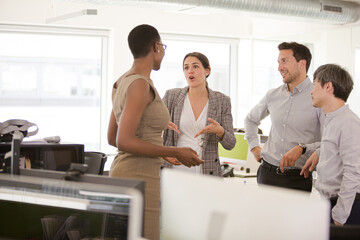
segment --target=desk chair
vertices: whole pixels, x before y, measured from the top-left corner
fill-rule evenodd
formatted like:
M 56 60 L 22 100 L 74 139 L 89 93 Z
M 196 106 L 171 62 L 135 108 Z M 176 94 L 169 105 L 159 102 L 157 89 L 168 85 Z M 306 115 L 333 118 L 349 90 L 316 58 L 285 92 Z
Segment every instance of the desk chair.
M 87 173 L 92 174 L 102 175 L 103 173 L 104 166 L 107 159 L 107 155 L 103 153 L 99 152 L 84 152 L 84 163 L 88 165 Z

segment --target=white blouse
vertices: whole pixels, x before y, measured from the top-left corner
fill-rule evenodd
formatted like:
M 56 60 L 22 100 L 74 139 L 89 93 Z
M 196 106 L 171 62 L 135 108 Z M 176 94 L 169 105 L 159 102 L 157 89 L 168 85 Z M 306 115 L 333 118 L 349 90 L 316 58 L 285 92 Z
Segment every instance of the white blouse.
M 179 130 L 181 133 L 178 138 L 177 147 L 189 147 L 193 149 L 198 155 L 201 160 L 202 157 L 203 134 L 199 135 L 198 137 L 194 138 L 195 134 L 197 133 L 206 126 L 207 119 L 208 105 L 208 101 L 203 110 L 196 121 L 195 118 L 188 95 L 187 93 L 181 115 L 179 126 Z M 192 172 L 197 174 L 201 174 L 201 165 L 189 168 L 183 165 L 178 166 L 174 164 L 173 169 L 189 172 Z

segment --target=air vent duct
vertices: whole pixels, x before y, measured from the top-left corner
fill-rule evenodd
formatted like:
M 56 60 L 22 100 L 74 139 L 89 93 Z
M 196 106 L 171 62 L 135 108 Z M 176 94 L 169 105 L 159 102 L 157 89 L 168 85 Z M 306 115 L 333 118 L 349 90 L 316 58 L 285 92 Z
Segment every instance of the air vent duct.
M 341 24 L 350 23 L 358 21 L 360 17 L 360 5 L 356 3 L 352 2 L 337 0 L 130 0 L 64 0 L 62 1 L 85 2 L 97 4 L 117 4 L 133 6 L 138 6 L 151 5 L 165 8 L 170 6 L 183 6 L 183 8 L 199 7 L 237 11 L 243 11 L 264 13 L 271 14 L 283 15 L 291 17 L 297 17 Z
M 342 8 L 337 6 L 323 5 L 322 6 L 322 10 L 325 11 L 333 12 L 338 13 L 342 13 Z

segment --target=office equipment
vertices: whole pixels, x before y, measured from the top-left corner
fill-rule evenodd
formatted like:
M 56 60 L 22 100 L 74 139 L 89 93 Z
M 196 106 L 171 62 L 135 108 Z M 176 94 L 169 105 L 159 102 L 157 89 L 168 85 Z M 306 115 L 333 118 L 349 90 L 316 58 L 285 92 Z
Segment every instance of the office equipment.
M 111 179 L 106 177 L 93 175 L 85 175 L 78 182 L 59 180 L 66 173 L 43 170 L 31 170 L 21 169 L 19 175 L 0 174 L 0 204 L 2 211 L 0 221 L 4 227 L 0 228 L 0 236 L 13 239 L 26 239 L 30 237 L 44 240 L 46 235 L 49 239 L 55 239 L 56 234 L 64 234 L 91 238 L 100 237 L 108 239 L 138 239 L 142 236 L 143 212 L 143 202 L 142 193 L 137 189 L 145 187 L 143 181 L 123 179 Z M 39 177 L 30 176 L 38 173 L 43 176 Z M 56 229 L 50 232 L 51 227 Z
M 20 144 L 22 140 L 23 134 L 17 131 L 15 132 L 14 132 L 11 144 L 10 159 L 10 163 L 11 169 L 10 173 L 13 174 L 17 174 L 19 173 L 20 155 Z
M 247 140 L 245 138 L 245 133 L 241 132 L 235 132 L 236 143 L 235 147 L 231 150 L 225 150 L 219 142 L 219 155 L 221 163 L 227 163 L 234 167 L 234 172 L 235 176 L 244 177 L 252 177 L 256 176 L 256 174 L 259 164 L 254 157 L 250 150 L 248 146 Z M 267 141 L 268 137 L 260 134 L 259 137 L 260 146 L 262 147 L 266 141 Z M 250 169 L 249 174 L 243 171 L 239 171 L 241 166 Z M 259 132 L 263 132 L 260 130 L 259 128 Z
M 173 239 L 215 239 L 219 240 L 244 239 L 271 239 L 284 240 L 293 239 L 297 240 L 312 239 L 325 240 L 329 239 L 329 207 L 329 202 L 320 198 L 310 198 L 308 194 L 298 191 L 279 188 L 244 184 L 236 181 L 225 181 L 208 176 L 190 174 L 173 170 L 163 169 L 161 173 L 162 240 Z
M 255 172 L 250 172 L 250 168 L 245 168 L 249 170 L 248 171 L 246 170 L 234 170 L 234 176 L 237 177 L 245 178 L 252 177 L 256 177 L 257 175 L 257 173 Z
M 221 163 L 222 176 L 225 177 L 234 177 L 234 168 L 230 166 L 228 165 L 230 164 L 224 163 L 222 165 Z
M 81 174 L 77 180 L 77 181 L 81 182 L 94 183 L 108 185 L 121 186 L 129 188 L 134 188 L 138 190 L 144 198 L 145 188 L 145 182 L 140 180 L 130 179 L 115 178 L 111 178 L 107 176 L 101 176 L 89 174 Z M 59 180 L 63 180 L 67 173 L 62 171 L 56 171 L 36 169 L 20 169 L 19 174 L 25 176 L 44 178 Z
M 97 152 L 84 152 L 84 163 L 87 164 L 88 168 L 87 169 L 87 173 L 91 174 L 95 174 L 102 175 L 103 173 L 105 163 L 107 159 L 107 155 L 105 153 Z
M 84 144 L 53 143 L 24 142 L 19 145 L 20 151 L 20 157 L 23 157 L 31 161 L 30 162 L 31 168 L 38 169 L 57 170 L 61 171 L 65 171 L 69 169 L 71 163 L 84 163 Z M 0 142 L 0 170 L 3 172 L 10 172 L 11 168 L 10 161 L 5 161 L 4 157 L 6 153 L 11 150 L 11 143 L 6 143 Z
M 38 126 L 34 123 L 30 122 L 26 120 L 18 119 L 10 119 L 6 121 L 1 123 L 0 124 L 0 141 L 3 142 L 11 142 L 13 138 L 14 134 L 17 134 L 17 138 L 20 139 L 20 143 L 22 141 L 24 137 L 27 137 L 35 135 L 38 133 Z

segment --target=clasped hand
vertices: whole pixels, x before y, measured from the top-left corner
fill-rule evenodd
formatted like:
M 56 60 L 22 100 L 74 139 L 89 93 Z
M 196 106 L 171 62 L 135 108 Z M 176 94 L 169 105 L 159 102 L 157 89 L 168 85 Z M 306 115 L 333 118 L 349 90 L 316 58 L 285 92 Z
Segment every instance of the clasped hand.
M 286 167 L 295 166 L 295 162 L 299 159 L 302 154 L 302 147 L 301 147 L 297 145 L 284 154 L 281 160 L 280 164 L 280 168 L 281 172 L 284 172 L 284 167 Z
M 164 157 L 165 160 L 174 165 L 180 165 L 182 164 L 188 167 L 197 166 L 203 163 L 204 161 L 200 159 L 199 160 L 197 153 L 192 149 L 187 147 L 183 147 L 181 148 L 177 148 L 176 147 L 177 151 L 176 157 Z

